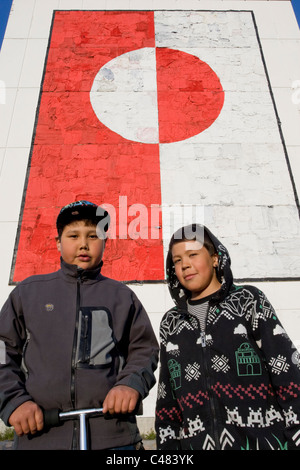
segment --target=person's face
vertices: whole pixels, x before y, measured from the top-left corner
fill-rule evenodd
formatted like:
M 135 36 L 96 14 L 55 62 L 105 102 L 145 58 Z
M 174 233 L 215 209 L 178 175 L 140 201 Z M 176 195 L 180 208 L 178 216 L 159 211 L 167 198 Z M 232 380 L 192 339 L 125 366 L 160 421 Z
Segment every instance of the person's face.
M 96 226 L 92 225 L 88 225 L 83 221 L 76 221 L 64 227 L 61 237 L 56 239 L 57 247 L 64 261 L 69 264 L 73 264 L 86 270 L 90 270 L 96 268 L 101 261 L 104 249 L 105 241 L 97 237 Z
M 208 251 L 200 242 L 191 240 L 175 243 L 172 248 L 172 258 L 174 263 L 176 276 L 183 287 L 190 291 L 192 295 L 191 299 L 198 299 L 203 298 L 215 292 L 220 288 L 220 284 L 216 276 L 216 272 L 214 268 L 218 265 L 218 254 L 210 255 Z

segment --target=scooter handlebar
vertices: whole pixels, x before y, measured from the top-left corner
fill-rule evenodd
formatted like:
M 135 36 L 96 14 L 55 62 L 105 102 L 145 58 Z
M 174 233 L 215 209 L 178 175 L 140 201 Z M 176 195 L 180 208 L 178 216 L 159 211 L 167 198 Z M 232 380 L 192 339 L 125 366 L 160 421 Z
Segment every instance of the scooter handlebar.
M 44 426 L 49 428 L 50 427 L 54 427 L 59 425 L 60 423 L 60 419 L 59 415 L 60 411 L 59 409 L 50 409 L 48 410 L 43 410 L 44 420 Z
M 96 415 L 100 416 L 104 416 L 102 408 L 91 408 L 89 409 L 72 410 L 67 412 L 63 412 L 59 409 L 53 409 L 43 410 L 44 420 L 44 426 L 48 428 L 58 426 L 62 423 L 60 422 L 70 419 L 75 419 L 80 417 L 80 415 L 88 417 L 96 416 Z M 142 402 L 138 404 L 136 410 L 131 415 L 140 415 L 143 413 L 142 408 Z M 107 413 L 106 416 L 107 419 L 112 419 L 114 416 Z

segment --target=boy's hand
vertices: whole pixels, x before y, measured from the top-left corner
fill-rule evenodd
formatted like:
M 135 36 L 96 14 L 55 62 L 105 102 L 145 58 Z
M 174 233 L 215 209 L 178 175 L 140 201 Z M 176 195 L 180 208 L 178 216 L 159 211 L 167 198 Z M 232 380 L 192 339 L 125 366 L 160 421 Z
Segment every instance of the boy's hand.
M 38 431 L 42 430 L 44 424 L 43 417 L 43 413 L 41 409 L 35 402 L 31 401 L 27 401 L 14 410 L 14 412 L 10 415 L 9 420 L 9 424 L 14 427 L 15 431 L 18 436 L 22 436 L 24 434 L 34 434 Z
M 104 401 L 103 406 L 103 413 L 117 414 L 121 413 L 124 414 L 128 413 L 132 413 L 136 407 L 140 395 L 138 391 L 130 387 L 124 385 L 120 385 L 112 388 L 108 393 Z

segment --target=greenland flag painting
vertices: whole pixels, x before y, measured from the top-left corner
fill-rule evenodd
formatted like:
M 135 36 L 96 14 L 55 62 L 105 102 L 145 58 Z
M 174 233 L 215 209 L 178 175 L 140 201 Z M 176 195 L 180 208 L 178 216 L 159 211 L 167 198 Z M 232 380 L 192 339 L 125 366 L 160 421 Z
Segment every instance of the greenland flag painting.
M 244 249 L 255 243 L 255 257 L 252 272 L 239 261 L 236 267 L 238 277 L 284 277 L 291 266 L 274 263 L 270 246 L 270 229 L 280 254 L 281 229 L 273 220 L 295 218 L 295 201 L 253 18 L 249 11 L 65 11 L 54 12 L 39 102 L 13 263 L 11 280 L 15 284 L 31 274 L 43 274 L 59 269 L 59 258 L 55 243 L 55 221 L 61 207 L 76 200 L 85 199 L 106 207 L 110 213 L 112 221 L 104 257 L 103 274 L 122 281 L 164 281 L 164 263 L 169 237 L 181 224 L 197 221 L 206 223 L 218 236 L 230 239 L 231 245 Z M 259 239 L 255 235 L 255 223 L 259 223 Z M 263 250 L 266 256 L 264 264 L 259 255 Z

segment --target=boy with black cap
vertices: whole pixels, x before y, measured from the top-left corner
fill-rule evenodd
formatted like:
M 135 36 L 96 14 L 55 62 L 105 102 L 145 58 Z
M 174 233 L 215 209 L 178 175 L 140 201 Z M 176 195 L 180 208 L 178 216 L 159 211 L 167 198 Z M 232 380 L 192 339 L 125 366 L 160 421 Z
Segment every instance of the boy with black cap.
M 78 426 L 76 421 L 66 421 L 62 426 L 45 429 L 42 410 L 55 408 L 65 411 L 103 406 L 103 411 L 111 418 L 94 417 L 89 420 L 89 447 L 96 450 L 116 448 L 138 448 L 141 439 L 133 412 L 155 383 L 154 373 L 157 363 L 158 345 L 148 317 L 143 307 L 133 292 L 124 284 L 105 277 L 101 273 L 102 259 L 109 222 L 109 215 L 104 209 L 87 201 L 78 201 L 62 208 L 57 219 L 57 247 L 61 254 L 61 269 L 54 273 L 29 277 L 15 288 L 4 305 L 0 315 L 0 338 L 5 346 L 6 354 L 5 364 L 0 364 L 0 416 L 6 425 L 14 426 L 16 434 L 15 449 L 78 449 Z

